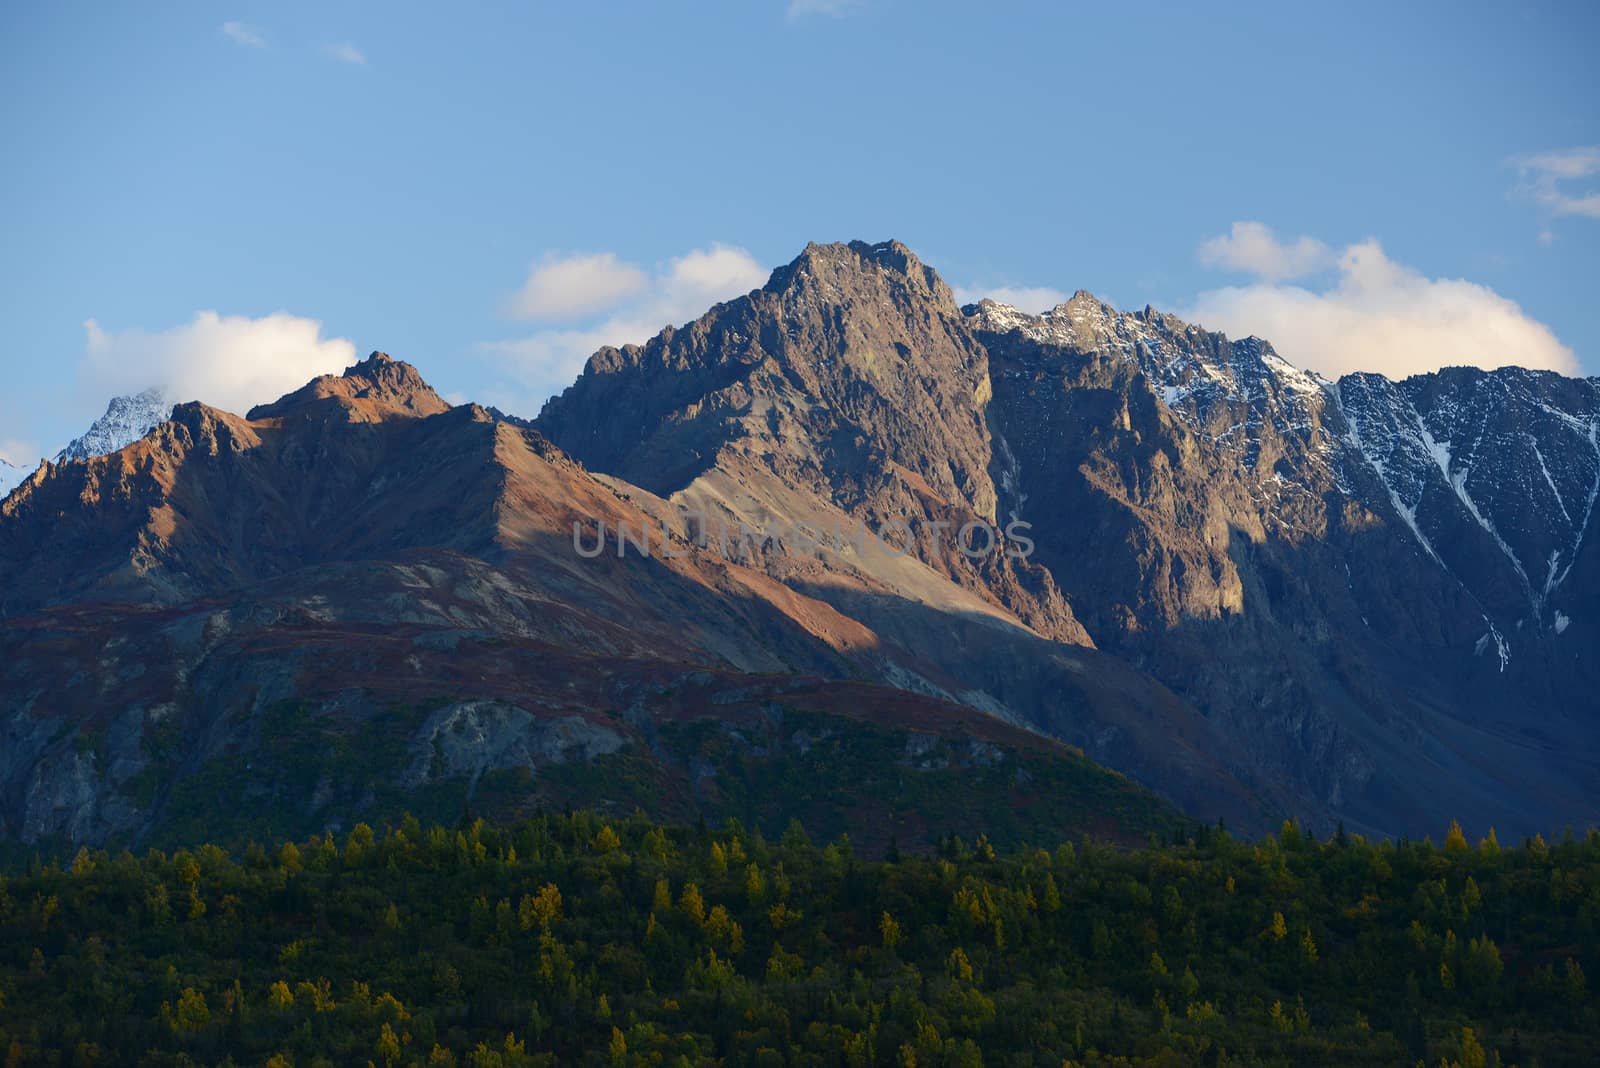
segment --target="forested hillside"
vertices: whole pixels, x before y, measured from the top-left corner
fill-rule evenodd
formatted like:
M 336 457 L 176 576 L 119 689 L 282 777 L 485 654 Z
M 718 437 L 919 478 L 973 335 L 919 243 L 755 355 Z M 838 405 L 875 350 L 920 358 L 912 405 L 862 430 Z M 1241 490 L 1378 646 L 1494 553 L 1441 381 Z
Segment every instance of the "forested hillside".
M 1442 844 L 1311 838 L 1294 825 L 1252 844 L 1217 828 L 1133 852 L 1085 841 L 997 854 L 986 840 L 943 839 L 934 854 L 863 861 L 846 839 L 818 845 L 796 825 L 776 843 L 733 823 L 717 831 L 576 813 L 499 826 L 356 828 L 346 837 L 131 856 L 81 850 L 65 863 L 23 860 L 0 883 L 0 1046 L 9 1064 L 546 1065 L 855 1064 L 929 1065 L 1590 1064 L 1600 1020 L 1588 979 L 1600 970 L 1600 834 L 1500 845 L 1491 832 L 1474 845 L 1453 825 Z

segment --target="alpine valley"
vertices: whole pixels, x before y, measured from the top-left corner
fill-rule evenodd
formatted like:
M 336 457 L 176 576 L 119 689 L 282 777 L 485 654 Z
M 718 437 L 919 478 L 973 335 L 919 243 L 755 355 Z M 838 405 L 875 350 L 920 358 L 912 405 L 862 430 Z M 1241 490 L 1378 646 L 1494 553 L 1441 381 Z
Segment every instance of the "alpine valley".
M 1039 317 L 988 301 L 962 308 L 947 285 L 900 243 L 811 245 L 761 287 L 643 345 L 606 349 L 532 422 L 440 398 L 410 365 L 379 354 L 241 416 L 152 394 L 116 401 L 95 431 L 21 481 L 0 506 L 0 835 L 25 842 L 149 843 L 312 833 L 412 813 L 453 820 L 468 812 L 510 817 L 565 803 L 675 819 L 735 817 L 779 832 L 791 819 L 874 846 L 922 847 L 951 832 L 1028 840 L 1083 833 L 1128 841 L 1202 820 L 1258 831 L 1293 816 L 1314 830 L 1437 835 L 1451 819 L 1507 837 L 1600 821 L 1600 381 L 1525 370 L 1451 368 L 1399 382 L 1364 373 L 1329 381 L 1296 368 L 1259 337 L 1233 341 L 1154 310 L 1119 311 L 1083 292 Z M 966 554 L 947 534 L 975 524 L 1027 537 Z M 827 537 L 853 528 L 884 533 L 885 541 Z M 781 533 L 723 542 L 723 530 Z

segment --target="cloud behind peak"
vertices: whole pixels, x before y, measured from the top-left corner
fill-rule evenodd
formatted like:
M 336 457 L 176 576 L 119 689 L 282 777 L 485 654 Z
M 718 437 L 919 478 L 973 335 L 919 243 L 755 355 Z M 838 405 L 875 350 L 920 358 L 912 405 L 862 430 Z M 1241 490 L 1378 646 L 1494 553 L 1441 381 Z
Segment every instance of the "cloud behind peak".
M 665 327 L 699 318 L 711 305 L 738 297 L 764 284 L 770 272 L 743 249 L 714 243 L 672 259 L 648 272 L 609 253 L 594 253 L 562 258 L 548 257 L 534 266 L 526 283 L 508 300 L 508 310 L 518 317 L 555 324 L 518 339 L 485 343 L 482 347 L 516 383 L 494 391 L 505 405 L 534 415 L 545 398 L 570 384 L 597 348 L 644 342 Z
M 258 318 L 224 316 L 210 310 L 198 312 L 189 323 L 154 332 L 136 328 L 108 331 L 92 318 L 85 322 L 86 350 L 80 369 L 81 385 L 95 404 L 103 405 L 107 396 L 132 393 L 156 386 L 174 401 L 197 400 L 239 414 L 257 404 L 271 401 L 320 375 L 336 373 L 356 361 L 355 346 L 347 339 L 321 337 L 321 322 L 280 312 Z
M 1529 316 L 1516 302 L 1483 285 L 1459 278 L 1432 278 L 1389 257 L 1376 239 L 1369 239 L 1328 254 L 1338 278 L 1321 289 L 1282 283 L 1283 275 L 1260 271 L 1262 281 L 1202 292 L 1181 313 L 1185 318 L 1236 337 L 1255 335 L 1269 339 L 1286 360 L 1332 377 L 1354 371 L 1376 371 L 1397 379 L 1455 364 L 1489 368 L 1511 365 L 1576 374 L 1580 371 L 1573 352 L 1544 324 Z M 1261 266 L 1284 265 L 1268 255 Z

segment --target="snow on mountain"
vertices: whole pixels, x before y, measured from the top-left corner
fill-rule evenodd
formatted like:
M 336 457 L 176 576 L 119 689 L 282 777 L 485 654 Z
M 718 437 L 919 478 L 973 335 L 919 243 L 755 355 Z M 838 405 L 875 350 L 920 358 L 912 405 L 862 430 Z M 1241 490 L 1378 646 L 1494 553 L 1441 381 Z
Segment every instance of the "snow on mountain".
M 1237 438 L 1242 444 L 1251 438 L 1252 418 L 1234 409 L 1239 404 L 1260 406 L 1264 400 L 1290 418 L 1276 428 L 1279 432 L 1313 425 L 1322 407 L 1324 380 L 1287 362 L 1263 339 L 1251 337 L 1235 341 L 1149 307 L 1140 312 L 1122 312 L 1081 290 L 1068 301 L 1035 317 L 987 300 L 965 310 L 979 331 L 1001 333 L 1015 330 L 1034 342 L 1101 354 L 1118 355 L 1136 364 L 1155 384 L 1164 403 L 1195 431 L 1217 439 Z M 1216 423 L 1216 416 L 1246 416 L 1245 423 Z
M 1487 371 L 1470 368 L 1451 368 L 1393 383 L 1375 374 L 1345 375 L 1336 387 L 1350 426 L 1350 438 L 1404 508 L 1419 539 L 1438 547 L 1440 564 L 1469 577 L 1491 565 L 1503 571 L 1520 594 L 1516 617 L 1553 629 L 1559 623 L 1550 606 L 1592 526 L 1596 498 L 1600 496 L 1600 381 L 1568 378 L 1549 372 L 1509 368 Z
M 113 398 L 104 415 L 97 419 L 84 434 L 70 443 L 56 455 L 55 463 L 87 459 L 116 452 L 143 437 L 152 429 L 170 417 L 173 406 L 160 389 L 152 388 L 138 394 Z
M 1192 432 L 1206 438 L 1258 478 L 1257 490 L 1265 497 L 1318 492 L 1317 482 L 1341 482 L 1333 460 L 1340 448 L 1338 437 L 1323 426 L 1325 410 L 1330 407 L 1326 380 L 1293 366 L 1277 354 L 1269 343 L 1255 336 L 1235 341 L 1149 307 L 1139 312 L 1123 312 L 1080 290 L 1068 301 L 1035 317 L 989 299 L 962 309 L 979 334 L 1016 334 L 1042 347 L 1066 349 L 1093 356 L 1125 359 L 1140 369 L 1165 407 Z
M 17 485 L 26 478 L 30 472 L 23 468 L 14 465 L 3 459 L 0 459 L 0 499 L 4 498 Z
M 997 334 L 1016 333 L 1041 346 L 1129 360 L 1147 376 L 1157 397 L 1184 425 L 1232 454 L 1272 492 L 1321 491 L 1325 480 L 1374 511 L 1398 517 L 1430 559 L 1460 580 L 1484 606 L 1488 642 L 1507 656 L 1502 627 L 1564 633 L 1570 620 L 1553 603 L 1593 524 L 1600 493 L 1600 381 L 1510 367 L 1489 371 L 1457 366 L 1396 382 L 1376 373 L 1346 374 L 1336 383 L 1294 367 L 1258 337 L 1234 341 L 1156 311 L 1122 312 L 1081 291 L 1069 301 L 1036 317 L 987 300 L 963 309 L 977 330 Z

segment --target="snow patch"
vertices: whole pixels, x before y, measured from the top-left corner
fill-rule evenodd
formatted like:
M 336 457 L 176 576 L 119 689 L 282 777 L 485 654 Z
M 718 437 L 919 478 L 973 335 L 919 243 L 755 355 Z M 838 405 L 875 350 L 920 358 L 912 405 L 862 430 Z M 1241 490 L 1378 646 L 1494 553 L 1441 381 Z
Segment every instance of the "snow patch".
M 1452 473 L 1451 468 L 1452 459 L 1449 442 L 1436 441 L 1417 415 L 1416 423 L 1423 445 L 1466 510 L 1491 537 L 1512 564 L 1531 595 L 1532 585 L 1522 564 L 1508 544 L 1478 507 L 1465 488 L 1465 482 L 1470 470 L 1465 468 Z
M 1537 438 L 1529 433 L 1527 437 L 1540 466 L 1541 471 L 1546 482 L 1549 487 L 1564 518 L 1570 525 L 1572 521 L 1564 502 L 1539 448 Z
M 1562 583 L 1576 560 L 1593 515 L 1597 499 L 1600 499 L 1600 420 L 1590 421 L 1587 427 L 1587 438 L 1596 458 L 1595 478 L 1591 486 L 1584 512 L 1583 520 L 1578 526 L 1568 565 L 1549 587 L 1551 591 Z
M 1492 640 L 1500 662 L 1499 671 L 1504 673 L 1511 659 L 1509 646 L 1493 622 L 1484 616 L 1484 620 L 1489 629 L 1487 633 L 1478 639 L 1474 648 L 1475 655 L 1483 655 Z

